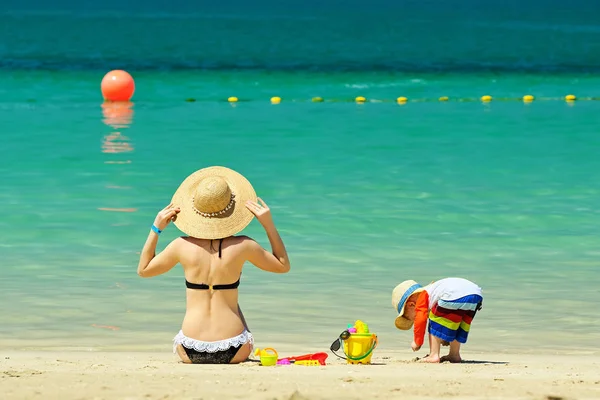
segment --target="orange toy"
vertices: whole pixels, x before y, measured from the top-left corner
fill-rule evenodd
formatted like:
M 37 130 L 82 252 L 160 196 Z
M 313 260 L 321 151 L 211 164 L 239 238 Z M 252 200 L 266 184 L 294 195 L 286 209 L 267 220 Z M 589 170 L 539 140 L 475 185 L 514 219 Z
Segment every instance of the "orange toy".
M 290 357 L 285 357 L 285 360 L 286 359 L 293 363 L 305 361 L 316 361 L 321 365 L 326 365 L 326 359 L 328 358 L 328 354 L 323 352 L 319 352 L 321 353 L 306 354 L 306 355 Z
M 129 101 L 133 96 L 135 89 L 135 84 L 134 80 L 130 74 L 122 70 L 114 70 L 107 73 L 104 77 L 101 83 L 101 91 L 105 100 L 118 102 L 125 101 Z

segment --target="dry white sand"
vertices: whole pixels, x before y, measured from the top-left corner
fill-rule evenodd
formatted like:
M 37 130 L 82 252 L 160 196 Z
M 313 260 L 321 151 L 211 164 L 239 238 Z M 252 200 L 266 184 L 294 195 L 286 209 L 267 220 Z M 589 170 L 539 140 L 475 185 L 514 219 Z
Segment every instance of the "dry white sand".
M 58 352 L 2 351 L 0 355 L 0 399 L 6 399 L 286 399 L 435 399 L 446 398 L 467 399 L 600 399 L 600 363 L 596 357 L 575 355 L 553 355 L 545 356 L 498 354 L 469 354 L 466 358 L 473 360 L 460 364 L 425 365 L 415 362 L 411 353 L 397 353 L 375 356 L 372 365 L 359 366 L 349 365 L 330 354 L 325 367 L 290 366 L 263 367 L 254 361 L 238 365 L 184 365 L 170 353 Z

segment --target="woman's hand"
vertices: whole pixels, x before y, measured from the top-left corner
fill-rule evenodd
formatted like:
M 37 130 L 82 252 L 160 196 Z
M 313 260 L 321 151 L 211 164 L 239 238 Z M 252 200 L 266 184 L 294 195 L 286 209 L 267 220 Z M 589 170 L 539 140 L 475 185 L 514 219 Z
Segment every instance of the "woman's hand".
M 256 217 L 263 227 L 267 228 L 273 225 L 273 222 L 270 210 L 268 206 L 260 197 L 256 199 L 260 202 L 256 202 L 249 200 L 246 202 L 246 206 Z
M 154 224 L 160 231 L 164 230 L 171 221 L 176 221 L 177 215 L 180 211 L 180 207 L 174 207 L 172 203 L 160 211 L 157 215 L 155 219 Z

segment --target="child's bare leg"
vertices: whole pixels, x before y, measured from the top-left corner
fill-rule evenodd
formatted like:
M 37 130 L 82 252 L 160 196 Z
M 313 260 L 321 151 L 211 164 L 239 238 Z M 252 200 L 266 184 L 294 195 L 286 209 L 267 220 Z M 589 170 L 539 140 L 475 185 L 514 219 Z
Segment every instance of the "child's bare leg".
M 423 362 L 436 363 L 440 362 L 441 339 L 429 333 L 430 350 L 429 355 L 425 357 L 421 361 Z
M 460 354 L 460 342 L 459 342 L 455 340 L 450 343 L 450 348 L 449 353 L 447 356 L 441 357 L 440 361 L 443 362 L 448 361 L 452 363 L 461 363 L 462 361 Z

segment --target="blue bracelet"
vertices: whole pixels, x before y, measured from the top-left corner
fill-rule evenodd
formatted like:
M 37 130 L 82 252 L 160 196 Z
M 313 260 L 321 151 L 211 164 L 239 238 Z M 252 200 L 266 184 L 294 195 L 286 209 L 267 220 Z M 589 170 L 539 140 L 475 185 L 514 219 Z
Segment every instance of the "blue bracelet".
M 160 230 L 153 224 L 151 228 L 153 232 L 154 231 L 156 233 L 160 235 L 160 234 L 162 231 Z

